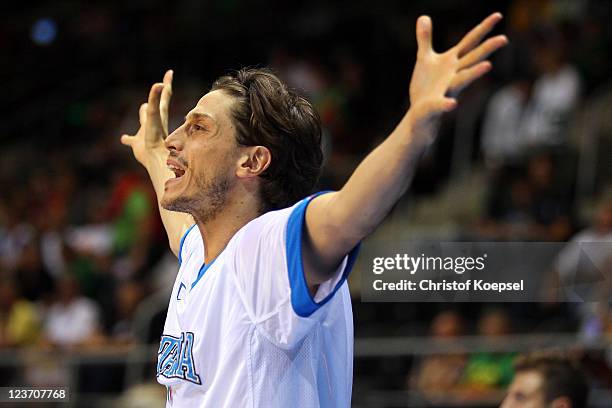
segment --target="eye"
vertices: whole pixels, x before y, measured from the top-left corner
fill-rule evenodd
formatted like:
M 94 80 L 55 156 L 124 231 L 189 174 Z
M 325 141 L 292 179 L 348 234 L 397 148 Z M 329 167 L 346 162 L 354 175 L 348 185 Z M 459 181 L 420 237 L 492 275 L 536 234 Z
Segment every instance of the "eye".
M 198 124 L 192 124 L 190 127 L 192 132 L 199 132 L 208 130 L 203 126 Z

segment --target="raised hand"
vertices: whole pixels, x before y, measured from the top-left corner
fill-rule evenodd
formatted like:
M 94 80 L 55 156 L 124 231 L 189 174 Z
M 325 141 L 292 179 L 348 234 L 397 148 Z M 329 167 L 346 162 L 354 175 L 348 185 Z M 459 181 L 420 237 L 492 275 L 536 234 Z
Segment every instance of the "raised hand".
M 164 156 L 168 153 L 164 146 L 164 140 L 168 134 L 168 110 L 170 101 L 172 94 L 172 87 L 173 71 L 169 70 L 164 74 L 163 83 L 155 83 L 151 88 L 147 103 L 142 104 L 139 110 L 140 127 L 138 131 L 134 136 L 124 135 L 121 138 L 121 142 L 125 145 L 130 146 L 136 159 L 147 168 L 152 155 L 160 154 Z
M 166 163 L 168 151 L 163 143 L 168 134 L 168 108 L 172 93 L 172 83 L 173 73 L 170 69 L 164 76 L 163 83 L 156 83 L 151 88 L 147 103 L 142 104 L 139 110 L 140 128 L 134 136 L 124 135 L 120 138 L 122 143 L 131 147 L 135 158 L 147 169 L 157 196 L 161 218 L 167 233 L 170 247 L 173 253 L 178 256 L 178 252 L 180 248 L 180 240 L 183 234 L 194 222 L 190 214 L 167 211 L 160 205 L 164 192 L 164 183 L 170 178 L 174 177 L 174 173 L 168 169 Z
M 507 44 L 508 40 L 503 34 L 488 39 L 481 43 L 484 38 L 502 18 L 501 13 L 494 13 L 484 20 L 467 34 L 463 38 L 457 45 L 442 53 L 435 52 L 432 47 L 432 22 L 428 16 L 420 16 L 417 21 L 416 34 L 418 46 L 417 58 L 410 85 L 410 98 L 411 104 L 410 113 L 416 130 L 429 128 L 442 113 L 453 110 L 457 104 L 455 97 L 464 88 L 486 73 L 491 69 L 491 63 L 485 59 L 493 52 Z

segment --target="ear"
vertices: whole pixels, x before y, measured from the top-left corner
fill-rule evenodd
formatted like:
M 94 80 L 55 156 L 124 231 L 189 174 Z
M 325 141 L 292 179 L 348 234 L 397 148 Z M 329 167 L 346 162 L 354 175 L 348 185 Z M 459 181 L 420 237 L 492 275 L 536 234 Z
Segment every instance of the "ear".
M 239 158 L 236 174 L 238 178 L 246 178 L 255 177 L 263 173 L 270 165 L 272 158 L 269 149 L 263 146 L 251 146 L 243 148 Z
M 550 405 L 551 408 L 572 408 L 572 404 L 571 400 L 567 397 L 566 396 L 562 396 L 553 400 Z

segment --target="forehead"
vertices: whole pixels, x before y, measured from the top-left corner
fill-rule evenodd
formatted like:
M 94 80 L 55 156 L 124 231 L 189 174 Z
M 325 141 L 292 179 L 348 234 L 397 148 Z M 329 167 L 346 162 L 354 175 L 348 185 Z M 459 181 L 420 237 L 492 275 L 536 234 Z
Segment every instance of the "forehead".
M 511 388 L 518 391 L 529 394 L 536 393 L 542 389 L 543 381 L 542 375 L 536 371 L 526 371 L 517 373 L 512 384 Z
M 230 112 L 233 101 L 232 97 L 219 90 L 208 92 L 203 98 L 202 96 L 194 108 L 189 111 L 185 117 L 186 120 L 211 120 L 216 126 L 231 125 L 230 116 Z
M 215 90 L 206 94 L 198 101 L 196 105 L 188 114 L 188 116 L 194 114 L 207 116 L 209 117 L 218 123 L 224 123 L 228 121 L 230 112 L 233 102 L 233 98 L 220 90 Z

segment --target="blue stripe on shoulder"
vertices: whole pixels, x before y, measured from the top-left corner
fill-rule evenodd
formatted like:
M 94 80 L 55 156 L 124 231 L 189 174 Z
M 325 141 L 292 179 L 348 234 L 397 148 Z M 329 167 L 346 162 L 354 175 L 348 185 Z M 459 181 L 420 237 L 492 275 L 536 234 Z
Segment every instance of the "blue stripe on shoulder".
M 291 300 L 292 306 L 296 314 L 302 317 L 308 317 L 325 304 L 331 299 L 346 280 L 356 260 L 360 245 L 355 246 L 348 255 L 347 263 L 342 273 L 342 277 L 329 295 L 319 302 L 315 301 L 309 291 L 304 273 L 302 255 L 302 234 L 306 210 L 308 205 L 313 198 L 331 191 L 322 191 L 308 197 L 297 204 L 290 215 L 287 223 L 286 236 L 286 249 L 288 273 L 291 290 Z
M 183 235 L 180 241 L 179 251 L 178 255 L 178 259 L 179 267 L 181 266 L 182 262 L 182 250 L 184 242 L 186 238 L 191 231 L 195 226 L 197 224 L 193 224 L 192 226 L 188 228 L 188 229 Z

